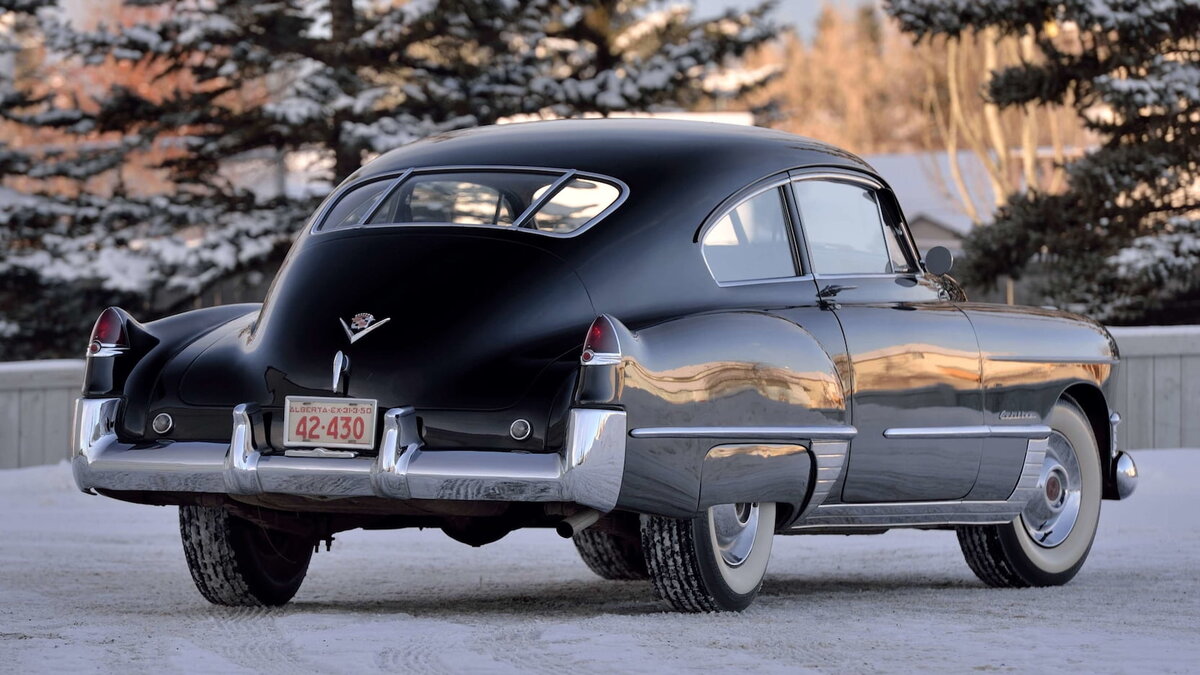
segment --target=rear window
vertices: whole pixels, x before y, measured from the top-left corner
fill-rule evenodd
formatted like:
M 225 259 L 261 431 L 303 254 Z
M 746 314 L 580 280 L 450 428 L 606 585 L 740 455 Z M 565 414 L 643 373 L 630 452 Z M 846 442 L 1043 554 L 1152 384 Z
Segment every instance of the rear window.
M 352 188 L 339 197 L 318 228 L 323 231 L 365 226 L 416 224 L 452 224 L 478 226 L 517 227 L 555 234 L 567 234 L 578 230 L 601 216 L 622 197 L 622 190 L 615 181 L 569 172 L 471 169 L 467 170 L 417 170 L 399 177 L 366 182 Z

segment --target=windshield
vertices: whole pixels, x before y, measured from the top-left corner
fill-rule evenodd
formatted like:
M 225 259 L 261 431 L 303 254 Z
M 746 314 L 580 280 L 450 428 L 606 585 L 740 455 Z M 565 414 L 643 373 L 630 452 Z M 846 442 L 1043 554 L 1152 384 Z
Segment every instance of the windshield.
M 318 230 L 325 231 L 355 227 L 427 223 L 516 227 L 556 234 L 573 233 L 598 218 L 621 198 L 623 192 L 613 181 L 567 171 L 470 169 L 466 170 L 417 170 L 395 177 L 372 180 L 353 187 L 342 194 L 328 211 Z

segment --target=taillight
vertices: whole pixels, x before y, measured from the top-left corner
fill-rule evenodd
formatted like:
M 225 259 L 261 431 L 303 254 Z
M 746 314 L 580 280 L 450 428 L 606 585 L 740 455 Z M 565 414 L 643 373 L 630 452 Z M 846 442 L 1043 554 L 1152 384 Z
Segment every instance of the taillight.
M 129 350 L 128 336 L 125 329 L 123 317 L 115 308 L 110 307 L 102 312 L 94 325 L 87 351 L 88 357 L 101 357 L 114 356 Z
M 621 363 L 621 352 L 616 330 L 611 320 L 606 315 L 601 315 L 594 320 L 588 330 L 581 358 L 582 365 L 609 365 Z

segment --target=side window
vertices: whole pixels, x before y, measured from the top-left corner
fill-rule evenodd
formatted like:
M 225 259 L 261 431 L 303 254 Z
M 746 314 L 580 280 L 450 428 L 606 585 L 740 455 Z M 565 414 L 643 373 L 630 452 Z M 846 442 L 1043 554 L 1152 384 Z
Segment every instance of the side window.
M 888 273 L 909 270 L 909 265 L 894 231 L 883 223 L 875 190 L 854 184 L 822 180 L 802 180 L 791 184 L 800 213 L 801 223 L 806 235 L 814 271 L 819 274 L 843 274 Z
M 742 203 L 715 223 L 705 234 L 702 241 L 702 252 L 715 279 L 720 282 L 727 282 L 774 279 L 796 276 L 797 271 L 788 234 L 789 224 L 782 192 L 776 188 L 762 193 Z

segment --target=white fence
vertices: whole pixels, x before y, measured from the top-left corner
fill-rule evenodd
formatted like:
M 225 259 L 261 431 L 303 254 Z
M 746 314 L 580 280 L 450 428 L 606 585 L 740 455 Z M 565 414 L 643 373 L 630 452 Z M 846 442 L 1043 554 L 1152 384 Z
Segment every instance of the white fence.
M 0 364 L 0 469 L 13 468 L 58 462 L 69 456 L 70 423 L 74 401 L 79 394 L 83 375 L 83 360 L 47 360 Z
M 1200 448 L 1200 326 L 1112 328 L 1122 354 L 1122 363 L 1111 406 L 1122 414 L 1123 422 L 1119 428 L 1119 443 L 1122 448 Z M 82 380 L 83 361 L 79 360 L 51 360 L 0 364 L 0 469 L 22 467 L 56 462 L 69 456 L 69 431 L 71 410 Z
M 1123 448 L 1200 448 L 1200 326 L 1124 327 L 1110 329 L 1117 341 L 1122 357 L 1120 372 L 1110 406 L 1122 415 L 1118 441 Z

